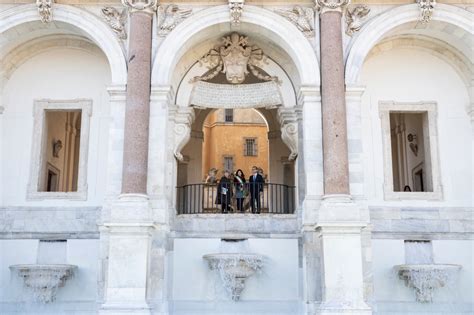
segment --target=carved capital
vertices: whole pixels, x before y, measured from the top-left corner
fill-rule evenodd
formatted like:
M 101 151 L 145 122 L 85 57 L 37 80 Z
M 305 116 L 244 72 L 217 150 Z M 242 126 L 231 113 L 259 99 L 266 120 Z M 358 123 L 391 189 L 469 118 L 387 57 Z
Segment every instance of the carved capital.
M 140 11 L 152 14 L 157 10 L 158 4 L 158 0 L 122 0 L 122 4 L 126 7 L 130 8 L 132 13 L 138 11 Z
M 53 20 L 52 11 L 53 0 L 36 0 L 36 3 L 40 17 L 42 23 L 49 23 Z
M 228 0 L 228 3 L 230 11 L 230 18 L 231 24 L 235 25 L 239 25 L 240 24 L 240 20 L 243 10 L 245 0 Z
M 174 129 L 173 127 L 175 142 L 174 150 L 173 152 L 177 160 L 183 162 L 184 158 L 181 151 L 190 139 L 191 137 L 191 126 L 194 121 L 195 117 L 195 113 L 193 109 L 188 107 L 183 108 L 177 107 L 171 110 L 169 115 L 174 116 Z
M 290 150 L 290 154 L 288 158 L 289 162 L 295 160 L 298 155 L 298 116 L 297 111 L 293 108 L 279 108 L 278 113 L 280 123 L 281 131 L 281 138 L 283 142 L 287 145 Z
M 331 11 L 343 12 L 344 7 L 350 4 L 350 0 L 315 0 L 315 4 L 319 9 L 321 14 Z

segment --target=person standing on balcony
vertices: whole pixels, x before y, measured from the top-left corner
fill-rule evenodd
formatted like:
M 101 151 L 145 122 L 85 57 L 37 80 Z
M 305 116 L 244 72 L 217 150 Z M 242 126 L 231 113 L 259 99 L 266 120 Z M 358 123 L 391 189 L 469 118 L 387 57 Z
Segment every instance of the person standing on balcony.
M 260 199 L 260 194 L 263 190 L 264 182 L 263 176 L 258 172 L 258 167 L 254 166 L 252 168 L 252 174 L 249 179 L 249 189 L 251 197 L 250 201 L 251 205 L 252 213 L 260 213 L 261 206 Z
M 230 177 L 230 172 L 227 170 L 224 171 L 224 176 L 220 179 L 218 187 L 218 196 L 220 200 L 221 205 L 222 213 L 227 213 L 230 209 L 232 194 L 232 183 Z
M 245 212 L 244 211 L 243 205 L 247 192 L 245 189 L 245 182 L 246 184 L 245 176 L 242 170 L 240 169 L 238 170 L 237 170 L 234 176 L 235 193 L 236 197 L 237 205 L 237 210 L 241 212 Z

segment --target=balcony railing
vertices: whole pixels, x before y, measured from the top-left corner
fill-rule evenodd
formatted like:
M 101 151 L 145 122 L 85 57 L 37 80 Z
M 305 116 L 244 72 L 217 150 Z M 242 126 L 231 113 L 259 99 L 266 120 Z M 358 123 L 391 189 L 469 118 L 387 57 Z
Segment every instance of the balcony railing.
M 226 213 L 260 213 L 283 214 L 293 214 L 295 211 L 295 187 L 281 184 L 267 183 L 247 183 L 242 185 L 230 183 L 220 184 L 191 184 L 177 187 L 177 215 L 184 214 Z

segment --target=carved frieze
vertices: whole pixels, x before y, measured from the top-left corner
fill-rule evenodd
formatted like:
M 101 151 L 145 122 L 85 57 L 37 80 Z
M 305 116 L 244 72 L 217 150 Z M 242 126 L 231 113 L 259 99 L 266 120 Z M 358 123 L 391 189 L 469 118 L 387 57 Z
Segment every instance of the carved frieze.
M 52 8 L 53 0 L 37 0 L 36 3 L 40 17 L 42 23 L 48 23 L 52 21 Z
M 129 9 L 125 8 L 120 12 L 114 7 L 104 7 L 101 11 L 104 18 L 107 23 L 118 36 L 120 39 L 125 40 L 127 37 L 125 26 L 126 20 L 127 20 L 128 10 Z
M 347 9 L 345 18 L 346 20 L 346 34 L 350 36 L 353 36 L 353 34 L 361 29 L 364 21 L 367 17 L 370 11 L 370 9 L 365 5 L 357 5 L 356 7 L 350 8 Z
M 314 36 L 314 8 L 303 7 L 296 5 L 290 10 L 276 10 L 275 12 L 280 15 L 286 18 L 291 22 L 301 31 L 302 31 L 305 36 L 310 37 Z
M 427 23 L 431 20 L 436 4 L 436 0 L 417 0 L 418 5 L 420 9 L 420 16 L 419 20 L 423 23 Z
M 243 10 L 245 0 L 228 0 L 228 3 L 230 11 L 230 18 L 231 24 L 235 25 L 239 25 L 240 24 L 240 20 Z
M 192 9 L 180 9 L 176 4 L 171 4 L 166 6 L 162 5 L 159 6 L 157 11 L 158 31 L 158 36 L 165 36 L 171 32 L 181 21 L 188 17 L 192 13 Z
M 273 81 L 278 82 L 278 78 L 261 73 L 258 68 L 262 62 L 265 62 L 266 57 L 261 49 L 255 45 L 250 45 L 247 37 L 234 32 L 228 36 L 224 36 L 222 45 L 211 49 L 200 61 L 201 64 L 207 64 L 209 69 L 212 70 L 208 74 L 192 79 L 191 83 L 210 80 L 217 76 L 220 73 L 225 73 L 227 81 L 232 84 L 239 84 L 243 82 L 248 74 L 251 73 L 257 78 L 262 81 Z

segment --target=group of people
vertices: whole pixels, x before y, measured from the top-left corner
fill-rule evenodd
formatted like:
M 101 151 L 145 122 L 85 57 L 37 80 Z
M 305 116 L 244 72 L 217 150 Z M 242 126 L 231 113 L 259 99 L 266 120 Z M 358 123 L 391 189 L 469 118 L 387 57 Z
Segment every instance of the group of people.
M 252 170 L 252 175 L 249 176 L 248 183 L 242 170 L 240 169 L 233 174 L 226 169 L 222 178 L 221 178 L 217 187 L 217 194 L 216 203 L 221 205 L 222 214 L 231 211 L 232 198 L 235 193 L 237 212 L 244 212 L 244 201 L 250 194 L 250 205 L 252 213 L 260 213 L 261 208 L 260 193 L 263 192 L 264 184 L 264 178 L 259 172 L 259 168 L 253 165 Z

